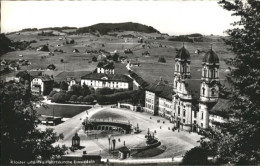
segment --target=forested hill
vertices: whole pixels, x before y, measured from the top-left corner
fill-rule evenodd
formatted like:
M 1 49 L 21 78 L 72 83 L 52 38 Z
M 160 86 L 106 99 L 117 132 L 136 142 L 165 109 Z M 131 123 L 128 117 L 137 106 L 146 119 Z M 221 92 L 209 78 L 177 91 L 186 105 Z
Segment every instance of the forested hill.
M 10 39 L 5 36 L 4 34 L 0 34 L 0 56 L 5 53 L 12 50 L 12 48 L 11 48 L 13 45 Z
M 77 31 L 77 33 L 81 33 L 98 32 L 103 35 L 109 33 L 107 32 L 124 31 L 134 31 L 148 33 L 160 33 L 159 31 L 154 28 L 150 26 L 145 25 L 137 23 L 129 22 L 125 22 L 127 23 L 101 23 L 86 27 L 79 28 Z

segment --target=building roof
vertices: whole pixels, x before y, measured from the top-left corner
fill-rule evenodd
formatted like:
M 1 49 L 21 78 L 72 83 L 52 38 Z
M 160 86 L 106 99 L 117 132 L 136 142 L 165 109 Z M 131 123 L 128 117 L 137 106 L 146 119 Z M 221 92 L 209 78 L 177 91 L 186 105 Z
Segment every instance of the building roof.
M 117 81 L 125 82 L 129 82 L 133 81 L 132 79 L 125 75 L 113 74 L 96 73 L 95 73 L 90 73 L 86 75 L 81 77 L 81 79 L 99 80 Z
M 217 54 L 214 52 L 212 48 L 204 55 L 202 62 L 209 63 L 219 63 L 219 59 Z
M 218 101 L 209 111 L 210 114 L 217 115 L 225 118 L 229 117 L 229 114 L 232 113 L 228 111 L 231 104 L 231 103 L 230 99 L 226 98 L 227 99 L 221 98 L 219 98 Z
M 146 86 L 146 90 L 156 93 L 158 96 L 169 100 L 172 100 L 173 91 L 173 87 L 169 85 L 168 86 L 168 82 L 161 79 L 160 80 L 156 80 L 155 82 L 151 84 L 147 87 Z
M 74 71 L 76 72 L 72 71 L 64 71 L 55 76 L 54 80 L 57 82 L 66 81 L 68 81 L 68 77 L 69 78 L 75 79 L 78 82 L 80 82 L 80 78 L 85 75 L 91 72 L 89 71 Z
M 189 60 L 190 58 L 190 54 L 188 50 L 186 49 L 185 49 L 184 45 L 181 49 L 179 49 L 175 58 L 177 58 L 183 60 Z
M 49 75 L 46 75 L 42 76 L 36 76 L 35 78 L 41 79 L 43 82 L 49 81 L 53 81 L 53 77 L 52 79 Z
M 201 80 L 199 79 L 193 80 L 195 79 L 187 79 L 186 78 L 185 83 L 187 90 L 191 92 L 192 96 L 192 98 L 197 100 L 198 99 L 200 98 L 200 92 Z
M 114 68 L 114 63 L 112 62 L 102 61 L 98 63 L 97 67 L 107 69 L 114 69 L 115 67 Z
M 124 146 L 120 148 L 119 147 L 118 151 L 123 152 L 130 152 L 130 149 L 125 146 Z

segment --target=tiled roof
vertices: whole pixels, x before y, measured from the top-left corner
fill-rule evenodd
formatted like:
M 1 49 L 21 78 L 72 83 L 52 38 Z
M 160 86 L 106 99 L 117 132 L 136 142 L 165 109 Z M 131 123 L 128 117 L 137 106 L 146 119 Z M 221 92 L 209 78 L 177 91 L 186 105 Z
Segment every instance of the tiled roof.
M 155 82 L 149 85 L 146 89 L 147 90 L 155 93 L 160 97 L 170 100 L 172 100 L 173 91 L 173 87 L 167 84 L 169 82 L 161 80 L 156 80 Z
M 197 79 L 196 80 L 190 79 L 186 79 L 185 82 L 185 84 L 187 88 L 187 90 L 191 92 L 193 99 L 197 100 L 198 98 L 199 100 L 200 94 L 200 90 L 201 80 Z
M 34 78 L 38 78 L 42 80 L 43 82 L 48 81 L 53 81 L 53 77 L 52 79 L 49 75 L 45 75 L 43 76 L 37 76 Z
M 228 112 L 229 108 L 231 104 L 231 101 L 228 99 L 219 98 L 218 101 L 209 111 L 210 114 L 218 115 L 224 117 L 228 117 L 228 114 L 231 112 Z
M 106 80 L 101 78 L 107 77 L 106 78 L 110 81 L 116 81 L 129 82 L 133 81 L 132 79 L 125 75 L 113 74 L 96 73 L 95 73 L 90 73 L 86 75 L 81 77 L 81 79 L 85 79 L 98 80 Z
M 89 71 L 74 71 L 76 72 L 71 71 L 73 72 L 65 71 L 63 72 L 62 72 L 56 76 L 55 75 L 55 80 L 56 82 L 67 81 L 67 77 L 68 79 L 69 77 L 75 79 L 75 80 L 80 82 L 80 78 L 85 75 L 91 72 Z

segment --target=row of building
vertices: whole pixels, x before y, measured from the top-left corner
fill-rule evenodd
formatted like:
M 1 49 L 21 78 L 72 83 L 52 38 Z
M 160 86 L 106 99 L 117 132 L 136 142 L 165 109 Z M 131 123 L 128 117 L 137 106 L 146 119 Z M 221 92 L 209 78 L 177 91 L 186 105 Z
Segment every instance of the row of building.
M 87 74 L 82 76 L 79 80 L 75 78 L 68 77 L 67 79 L 68 89 L 70 90 L 73 85 L 77 84 L 83 86 L 84 84 L 95 89 L 107 87 L 113 89 L 127 89 L 132 90 L 133 88 L 133 80 L 129 77 L 125 75 L 119 74 L 115 74 L 114 67 L 115 69 L 113 62 L 106 61 L 102 61 L 98 63 L 96 70 Z M 31 84 L 31 89 L 33 94 L 38 95 L 47 95 L 52 91 L 53 87 L 54 80 L 53 77 L 46 75 L 42 76 L 37 76 L 32 79 Z
M 210 126 L 216 128 L 218 123 L 226 122 L 227 118 L 225 112 L 227 108 L 227 102 L 228 100 L 220 98 L 219 94 L 220 90 L 219 67 L 219 60 L 218 55 L 214 52 L 212 48 L 204 55 L 202 62 L 202 74 L 200 78 L 191 79 L 190 64 L 191 60 L 189 51 L 183 46 L 178 52 L 175 58 L 175 67 L 173 79 L 173 86 L 171 86 L 161 79 L 150 85 L 146 88 L 145 105 L 145 111 L 154 115 L 158 115 L 169 119 L 178 128 L 189 131 L 197 131 L 201 128 L 205 129 Z

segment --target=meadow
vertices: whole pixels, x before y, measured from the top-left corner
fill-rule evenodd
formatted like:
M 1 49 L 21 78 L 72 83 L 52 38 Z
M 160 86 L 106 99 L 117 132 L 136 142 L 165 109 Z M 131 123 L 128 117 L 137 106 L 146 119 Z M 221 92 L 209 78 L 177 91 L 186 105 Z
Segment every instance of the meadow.
M 49 73 L 46 69 L 49 64 L 54 64 L 56 68 L 52 75 L 56 76 L 63 72 L 62 79 L 66 77 L 67 72 L 67 76 L 71 76 L 79 77 L 84 75 L 84 71 L 88 72 L 92 71 L 96 68 L 97 62 L 92 62 L 92 57 L 97 56 L 101 53 L 87 53 L 86 50 L 97 50 L 102 49 L 111 52 L 117 50 L 120 56 L 126 56 L 130 62 L 137 62 L 142 65 L 139 67 L 133 67 L 131 68 L 145 80 L 151 83 L 157 80 L 161 77 L 165 80 L 172 82 L 175 62 L 176 50 L 182 47 L 183 43 L 177 41 L 157 40 L 152 37 L 159 34 L 147 34 L 128 31 L 126 32 L 119 32 L 118 35 L 133 34 L 141 36 L 145 39 L 146 43 L 138 44 L 138 38 L 133 38 L 130 42 L 125 42 L 124 38 L 106 35 L 100 37 L 90 34 L 89 34 L 54 36 L 38 36 L 36 32 L 21 32 L 21 35 L 11 34 L 6 36 L 14 41 L 20 41 L 22 40 L 27 41 L 34 40 L 38 42 L 30 44 L 30 46 L 35 49 L 29 49 L 22 51 L 17 51 L 9 52 L 1 56 L 1 59 L 14 60 L 24 59 L 30 61 L 32 64 L 28 66 L 21 66 L 21 70 L 41 70 Z M 228 66 L 225 64 L 224 59 L 234 57 L 234 53 L 230 52 L 221 37 L 215 36 L 208 36 L 204 38 L 211 39 L 210 42 L 204 42 L 184 43 L 186 49 L 191 53 L 191 70 L 193 79 L 200 79 L 202 65 L 201 61 L 205 53 L 211 48 L 211 43 L 214 50 L 218 55 L 220 59 L 220 77 L 225 78 Z M 34 50 L 44 44 L 48 44 L 50 51 L 54 51 L 54 49 L 62 49 L 65 53 L 55 52 L 53 56 L 46 52 Z M 115 66 L 115 73 L 120 74 L 129 74 L 126 68 L 126 64 L 116 63 Z M 74 40 L 75 44 L 62 44 L 66 41 L 65 38 Z M 163 56 L 166 60 L 166 63 L 162 63 L 158 62 L 159 57 Z M 133 54 L 125 54 L 124 49 L 132 49 Z M 150 56 L 145 56 L 141 54 L 146 51 L 150 52 Z M 203 52 L 199 54 L 194 53 L 198 49 Z M 73 52 L 74 49 L 78 49 L 78 53 Z M 160 43 L 163 47 L 157 47 Z M 145 44 L 145 48 L 141 46 Z M 23 57 L 19 57 L 19 55 L 23 55 Z M 75 74 L 79 72 L 82 74 Z

